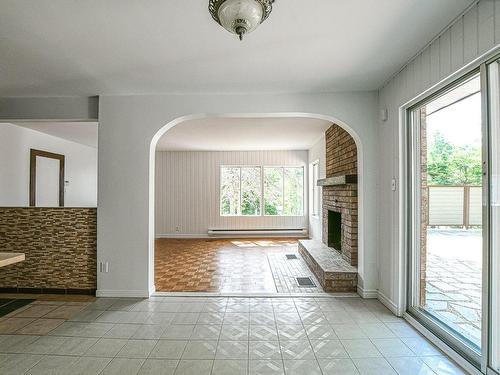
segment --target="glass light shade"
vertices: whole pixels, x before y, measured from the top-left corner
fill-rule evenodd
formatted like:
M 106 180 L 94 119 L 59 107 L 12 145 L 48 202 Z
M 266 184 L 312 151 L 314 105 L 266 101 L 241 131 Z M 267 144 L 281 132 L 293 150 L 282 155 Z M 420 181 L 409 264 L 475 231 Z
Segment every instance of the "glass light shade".
M 255 30 L 262 21 L 264 12 L 262 4 L 255 0 L 227 0 L 219 6 L 218 15 L 221 25 L 227 30 L 232 33 L 239 35 L 241 40 L 243 35 Z

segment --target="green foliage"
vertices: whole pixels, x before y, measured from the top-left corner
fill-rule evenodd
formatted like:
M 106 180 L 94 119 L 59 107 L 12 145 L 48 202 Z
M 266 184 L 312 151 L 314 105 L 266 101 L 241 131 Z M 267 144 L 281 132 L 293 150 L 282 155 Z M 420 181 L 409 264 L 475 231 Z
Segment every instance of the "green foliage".
M 481 165 L 481 151 L 480 147 L 471 145 L 459 146 L 454 145 L 448 142 L 440 132 L 435 132 L 433 140 L 428 144 L 427 163 L 428 183 L 431 185 L 481 185 L 482 178 Z
M 220 199 L 221 215 L 261 215 L 261 202 L 264 198 L 264 215 L 303 215 L 303 196 L 304 172 L 302 167 L 263 167 L 263 173 L 264 190 L 262 189 L 261 167 L 221 167 L 221 190 Z
M 302 215 L 303 211 L 302 203 L 303 201 L 303 168 L 284 168 L 284 182 L 285 180 L 284 189 L 284 210 L 286 215 Z
M 265 201 L 265 211 L 264 211 L 266 215 L 278 215 L 278 210 L 276 205 L 271 203 L 267 201 Z
M 265 215 L 283 215 L 283 168 L 279 167 L 264 167 L 264 211 Z
M 241 213 L 243 215 L 260 215 L 260 196 L 257 195 L 253 192 L 243 192 L 242 194 Z

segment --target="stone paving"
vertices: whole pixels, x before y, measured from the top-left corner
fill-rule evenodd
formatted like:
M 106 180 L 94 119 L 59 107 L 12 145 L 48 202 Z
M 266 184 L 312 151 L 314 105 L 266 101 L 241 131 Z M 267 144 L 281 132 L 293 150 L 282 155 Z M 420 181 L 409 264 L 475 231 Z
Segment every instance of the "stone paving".
M 427 277 L 426 296 L 426 304 L 425 308 L 447 324 L 477 345 L 481 345 L 481 288 L 482 284 L 481 241 L 481 233 L 477 230 L 429 230 L 428 239 Z
M 295 246 L 292 251 L 286 253 L 296 255 L 297 259 L 287 260 L 284 253 L 276 254 L 269 254 L 267 255 L 278 293 L 323 293 L 323 290 L 319 282 L 311 271 L 306 263 L 298 252 Z M 309 287 L 299 286 L 296 281 L 296 277 L 310 277 L 316 286 Z

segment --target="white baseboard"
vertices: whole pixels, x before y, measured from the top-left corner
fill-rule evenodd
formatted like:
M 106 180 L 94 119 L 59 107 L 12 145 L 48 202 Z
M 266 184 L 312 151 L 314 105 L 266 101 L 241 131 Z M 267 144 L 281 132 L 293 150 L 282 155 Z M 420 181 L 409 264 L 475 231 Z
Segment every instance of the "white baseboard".
M 175 233 L 173 234 L 156 234 L 155 238 L 170 238 L 174 239 L 177 238 L 181 239 L 183 238 L 188 239 L 205 238 L 209 238 L 211 237 L 207 235 L 209 234 L 185 234 Z
M 361 297 L 366 299 L 377 298 L 378 294 L 378 292 L 377 290 L 365 289 L 358 285 L 357 288 L 357 292 Z
M 99 290 L 99 288 L 96 292 L 96 297 L 105 297 L 138 298 L 148 298 L 149 296 L 149 291 L 145 290 Z
M 390 310 L 393 314 L 397 316 L 401 316 L 402 314 L 399 310 L 397 305 L 392 302 L 386 295 L 379 291 L 378 290 L 378 295 L 377 297 L 380 302 Z
M 218 239 L 225 238 L 230 239 L 253 238 L 270 238 L 275 237 L 282 238 L 280 237 L 301 238 L 308 238 L 307 234 L 303 235 L 293 234 L 288 234 L 286 235 L 282 234 L 270 233 L 255 235 L 257 234 L 239 234 L 213 235 L 211 236 L 207 234 L 182 234 L 177 233 L 173 234 L 156 234 L 155 238 L 160 239 L 160 238 L 181 239 Z

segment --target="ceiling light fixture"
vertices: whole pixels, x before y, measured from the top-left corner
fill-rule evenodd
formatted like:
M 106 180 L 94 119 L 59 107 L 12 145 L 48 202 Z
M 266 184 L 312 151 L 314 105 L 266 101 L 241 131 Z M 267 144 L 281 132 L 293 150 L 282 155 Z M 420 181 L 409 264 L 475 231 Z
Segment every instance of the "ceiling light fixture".
M 209 11 L 214 20 L 230 32 L 238 35 L 241 41 L 243 36 L 253 31 L 263 22 L 268 18 L 272 10 L 272 4 L 275 0 L 209 0 Z

